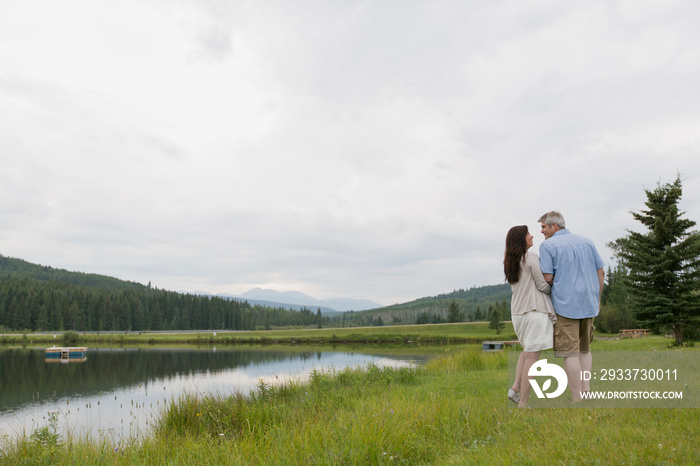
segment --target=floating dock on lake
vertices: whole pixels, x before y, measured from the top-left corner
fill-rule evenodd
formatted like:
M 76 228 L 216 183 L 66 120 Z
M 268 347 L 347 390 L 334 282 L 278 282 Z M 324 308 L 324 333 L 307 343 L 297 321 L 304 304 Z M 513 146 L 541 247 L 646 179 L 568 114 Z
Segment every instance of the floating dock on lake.
M 75 363 L 84 362 L 87 360 L 87 347 L 54 347 L 46 349 L 45 362 Z
M 518 340 L 513 340 L 511 341 L 483 341 L 482 344 L 483 351 L 499 351 L 509 346 L 514 346 L 520 343 Z

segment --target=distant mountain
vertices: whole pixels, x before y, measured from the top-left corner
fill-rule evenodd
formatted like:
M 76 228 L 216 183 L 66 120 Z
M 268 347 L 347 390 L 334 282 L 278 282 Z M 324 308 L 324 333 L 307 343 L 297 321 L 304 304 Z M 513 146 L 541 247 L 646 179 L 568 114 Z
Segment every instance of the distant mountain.
M 339 312 L 354 311 L 358 311 L 381 308 L 381 304 L 368 300 L 364 300 L 345 298 L 318 299 L 300 292 L 295 291 L 281 292 L 274 290 L 255 288 L 237 296 L 229 296 L 233 298 L 246 300 L 253 305 L 255 301 L 267 302 L 266 306 L 277 307 L 294 308 L 286 306 L 295 306 L 306 307 L 314 311 L 320 307 L 323 314 L 330 314 L 334 311 Z
M 222 297 L 241 302 L 246 302 L 252 306 L 261 306 L 275 309 L 278 308 L 295 311 L 300 311 L 303 309 L 311 310 L 314 315 L 319 308 L 323 316 L 333 317 L 342 314 L 334 309 L 323 306 L 314 306 L 282 303 L 264 300 L 248 299 L 234 296 L 218 295 Z
M 240 295 L 241 298 L 261 299 L 279 302 L 283 302 L 293 304 L 304 304 L 318 301 L 317 299 L 303 293 L 295 291 L 280 292 L 275 290 L 268 289 L 264 289 L 257 287 L 246 292 Z

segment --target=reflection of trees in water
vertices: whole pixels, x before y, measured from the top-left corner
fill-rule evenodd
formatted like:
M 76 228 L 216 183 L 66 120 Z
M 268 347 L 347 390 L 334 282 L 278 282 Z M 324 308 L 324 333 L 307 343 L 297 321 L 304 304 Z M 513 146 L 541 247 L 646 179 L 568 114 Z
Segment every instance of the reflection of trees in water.
M 86 396 L 150 381 L 156 378 L 168 378 L 184 374 L 188 375 L 207 372 L 216 373 L 220 371 L 259 365 L 263 363 L 308 359 L 316 355 L 320 359 L 322 353 L 249 350 L 231 350 L 159 349 L 109 349 L 89 350 L 87 360 L 82 363 L 44 363 L 45 353 L 39 350 L 9 349 L 0 352 L 0 409 L 10 409 L 35 398 L 46 399 L 55 396 Z

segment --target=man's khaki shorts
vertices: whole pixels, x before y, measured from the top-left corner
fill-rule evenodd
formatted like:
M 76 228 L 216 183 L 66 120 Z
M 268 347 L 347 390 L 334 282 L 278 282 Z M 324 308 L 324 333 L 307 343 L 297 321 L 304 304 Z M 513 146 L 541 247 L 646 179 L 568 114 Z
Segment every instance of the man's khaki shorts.
M 571 319 L 557 314 L 557 321 L 554 326 L 554 349 L 556 357 L 564 357 L 577 356 L 578 352 L 590 352 L 590 344 L 593 338 L 594 325 L 593 324 L 594 318 L 576 319 Z

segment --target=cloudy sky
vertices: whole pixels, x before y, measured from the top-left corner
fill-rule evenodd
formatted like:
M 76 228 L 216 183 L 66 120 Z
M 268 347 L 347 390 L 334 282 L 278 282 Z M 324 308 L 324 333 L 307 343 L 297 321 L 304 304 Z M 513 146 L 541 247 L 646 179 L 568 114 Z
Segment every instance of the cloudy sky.
M 254 287 L 301 291 L 318 298 L 351 297 L 391 304 L 469 287 L 503 283 L 502 257 L 505 234 L 512 225 L 527 224 L 540 244 L 538 217 L 547 210 L 562 210 L 569 228 L 594 240 L 607 263 L 612 258 L 605 244 L 637 228 L 628 211 L 643 209 L 644 190 L 682 174 L 684 190 L 681 206 L 690 219 L 700 220 L 700 5 L 693 1 L 467 1 L 107 0 L 0 0 L 0 254 L 58 268 L 102 274 L 173 290 L 240 294 Z

